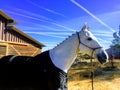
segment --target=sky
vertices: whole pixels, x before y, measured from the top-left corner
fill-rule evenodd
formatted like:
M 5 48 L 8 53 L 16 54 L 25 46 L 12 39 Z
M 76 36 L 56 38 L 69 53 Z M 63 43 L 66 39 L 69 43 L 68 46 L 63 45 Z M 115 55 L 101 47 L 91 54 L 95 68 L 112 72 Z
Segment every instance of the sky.
M 77 31 L 80 31 L 84 24 L 85 22 L 90 28 L 90 30 L 95 36 L 101 44 L 105 49 L 109 48 L 113 39 L 113 33 L 119 31 L 120 19 L 120 0 L 0 0 L 0 10 L 2 10 L 8 15 L 16 21 L 18 22 L 18 24 L 14 26 L 16 27 L 22 31 L 29 35 L 33 38 L 39 41 L 45 45 L 47 46 L 43 48 L 43 51 L 50 49 L 51 49 L 64 40 L 69 36 Z

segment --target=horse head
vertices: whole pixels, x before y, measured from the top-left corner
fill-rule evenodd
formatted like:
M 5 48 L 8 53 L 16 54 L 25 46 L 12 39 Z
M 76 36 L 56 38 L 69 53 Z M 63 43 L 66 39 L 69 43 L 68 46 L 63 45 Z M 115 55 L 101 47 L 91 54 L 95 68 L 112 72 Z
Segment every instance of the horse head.
M 91 56 L 93 56 L 93 57 L 98 59 L 98 61 L 102 64 L 108 61 L 108 55 L 101 45 L 100 44 L 95 36 L 90 32 L 90 28 L 89 27 L 87 28 L 85 24 L 80 32 L 78 32 L 78 38 L 80 45 L 79 43 L 79 48 L 81 52 L 86 53 Z

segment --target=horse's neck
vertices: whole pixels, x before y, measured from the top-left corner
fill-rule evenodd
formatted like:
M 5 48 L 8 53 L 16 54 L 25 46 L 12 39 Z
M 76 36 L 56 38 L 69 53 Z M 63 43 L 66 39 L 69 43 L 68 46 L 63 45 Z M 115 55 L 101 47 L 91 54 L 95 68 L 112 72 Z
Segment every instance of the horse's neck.
M 79 44 L 77 34 L 75 34 L 73 35 L 64 41 L 60 44 L 54 48 L 50 50 L 50 56 L 52 60 L 52 61 L 56 67 L 57 67 L 66 72 L 67 72 L 70 67 L 74 61 L 77 56 L 77 53 Z

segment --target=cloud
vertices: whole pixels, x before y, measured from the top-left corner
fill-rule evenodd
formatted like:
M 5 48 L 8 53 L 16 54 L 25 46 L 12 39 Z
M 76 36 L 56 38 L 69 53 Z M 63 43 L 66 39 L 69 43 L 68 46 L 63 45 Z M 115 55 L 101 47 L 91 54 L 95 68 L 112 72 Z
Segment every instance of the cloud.
M 57 44 L 57 42 L 42 42 L 45 44 Z
M 44 34 L 55 35 L 59 35 L 63 36 L 66 35 L 70 35 L 72 33 L 63 32 L 65 33 L 59 32 L 28 32 L 31 33 L 35 33 L 42 34 L 46 33 Z
M 29 26 L 30 25 L 27 26 L 22 24 L 22 25 L 17 26 L 17 27 L 22 29 L 24 31 L 30 31 L 28 30 L 37 31 L 41 30 L 39 31 L 45 30 L 45 27 L 41 26 L 43 25 L 35 26 L 37 24 L 31 23 L 29 24 L 33 26 Z M 33 24 L 34 24 L 35 25 L 33 25 Z
M 43 9 L 49 12 L 63 17 L 68 18 L 66 16 L 53 10 L 47 8 L 41 7 L 41 9 Z
M 67 29 L 67 30 L 75 32 L 77 30 L 72 29 L 68 27 L 64 26 L 63 25 L 52 22 L 51 23 L 53 24 L 60 27 Z
M 116 29 L 117 31 L 120 23 L 118 19 L 119 17 L 120 19 L 120 11 L 117 10 L 117 11 L 108 12 L 98 15 L 102 20 L 108 24 L 109 24 L 109 26 L 113 27 L 115 31 L 114 31 L 115 33 Z
M 102 39 L 98 37 L 99 38 L 97 38 L 101 45 L 106 49 L 108 49 L 109 48 L 111 44 L 111 40 L 113 40 L 111 38 L 107 39 L 102 38 Z
M 111 42 L 112 38 L 106 38 L 108 39 L 100 38 L 98 37 L 97 39 L 102 43 L 104 43 Z
M 77 2 L 74 0 L 70 0 L 70 1 L 80 8 L 87 13 L 96 20 L 103 25 L 109 29 L 110 31 L 115 32 L 115 30 L 109 26 L 97 17 L 88 10 L 81 5 Z
M 113 36 L 109 34 L 107 34 L 107 35 L 102 33 L 93 34 L 96 36 L 103 36 L 108 37 L 106 38 Z
M 113 32 L 111 32 L 104 30 L 100 31 L 102 30 L 93 30 L 95 31 L 91 31 L 93 32 L 95 36 L 103 36 L 109 38 L 109 37 L 113 37 Z
M 6 12 L 16 15 L 20 16 L 31 19 L 41 21 L 45 22 L 45 20 L 42 20 L 42 19 L 31 16 L 26 15 L 15 12 L 9 11 L 10 10 L 5 10 Z
M 68 31 L 67 29 L 57 28 L 55 26 L 53 27 L 51 26 L 38 24 L 34 23 L 30 23 L 30 27 L 28 24 L 28 22 L 23 22 L 26 24 L 27 24 L 27 26 L 25 25 L 19 25 L 18 29 L 19 28 L 22 28 L 23 31 L 31 31 L 29 30 L 34 31 L 39 31 L 43 32 L 41 31 L 45 32 L 50 31 L 51 32 L 64 33 L 69 33 L 70 34 L 74 32 L 72 31 Z M 32 25 L 32 26 L 31 27 L 31 25 Z
M 103 30 L 102 31 L 100 30 L 96 30 L 92 32 L 94 33 L 94 34 L 97 38 L 99 42 L 100 40 L 101 45 L 106 49 L 109 48 L 113 39 L 113 32 L 111 32 Z
M 60 33 L 56 33 L 52 32 L 54 33 L 50 32 L 46 33 L 48 32 L 33 32 L 25 31 L 25 33 L 32 34 L 42 35 L 47 36 L 59 38 L 64 38 L 66 37 L 62 35 L 62 32 L 60 37 Z M 64 35 L 66 35 L 65 33 Z
M 19 8 L 15 8 L 14 6 L 14 10 L 17 11 L 19 11 L 19 13 L 22 12 L 20 13 L 26 14 L 30 16 L 31 16 L 42 19 L 46 20 L 55 21 L 53 19 L 46 17 L 42 15 L 30 12 Z
M 24 14 L 19 13 L 10 11 L 9 10 L 5 10 L 6 12 L 16 15 L 20 16 L 31 19 L 43 22 L 51 24 L 65 29 L 71 31 L 76 31 L 72 29 L 63 25 L 59 24 L 55 22 L 44 20 L 33 16 L 29 16 Z
M 55 11 L 41 6 L 29 0 L 26 0 L 27 2 L 35 6 L 48 12 L 53 14 L 61 16 L 65 18 L 68 18 L 66 16 L 61 13 Z

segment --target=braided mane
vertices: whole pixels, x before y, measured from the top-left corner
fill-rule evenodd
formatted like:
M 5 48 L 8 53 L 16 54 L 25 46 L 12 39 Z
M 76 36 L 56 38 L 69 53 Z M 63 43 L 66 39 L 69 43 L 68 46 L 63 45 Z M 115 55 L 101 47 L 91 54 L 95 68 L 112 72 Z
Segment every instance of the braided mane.
M 56 44 L 58 45 L 53 48 L 54 49 L 62 44 L 70 38 L 78 32 L 74 33 L 73 34 L 69 36 L 64 40 L 58 44 Z

